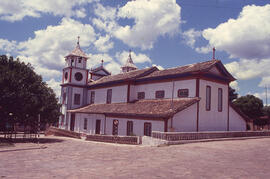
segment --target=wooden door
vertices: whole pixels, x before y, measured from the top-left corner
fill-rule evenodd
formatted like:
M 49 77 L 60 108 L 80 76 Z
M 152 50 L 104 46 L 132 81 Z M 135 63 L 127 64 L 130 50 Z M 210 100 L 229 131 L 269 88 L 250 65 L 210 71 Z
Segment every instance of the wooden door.
M 96 120 L 96 127 L 95 134 L 100 134 L 101 124 L 101 120 Z
M 151 136 L 152 130 L 151 123 L 146 122 L 145 124 L 144 122 L 144 135 L 147 136 Z
M 75 121 L 75 114 L 71 114 L 70 130 L 73 131 L 74 131 Z

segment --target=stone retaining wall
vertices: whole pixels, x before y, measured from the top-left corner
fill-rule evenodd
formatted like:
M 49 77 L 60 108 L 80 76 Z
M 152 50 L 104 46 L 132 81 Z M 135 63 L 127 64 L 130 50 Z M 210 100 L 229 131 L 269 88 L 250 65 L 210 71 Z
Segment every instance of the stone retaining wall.
M 141 144 L 141 138 L 138 136 L 120 136 L 104 135 L 87 135 L 86 138 L 86 140 L 92 141 L 105 142 L 112 143 L 127 144 L 131 144 L 136 145 Z
M 225 138 L 242 137 L 246 137 L 265 136 L 270 136 L 270 131 L 249 131 L 239 132 L 241 131 L 230 132 L 224 131 L 226 132 L 163 132 L 153 131 L 152 133 L 152 137 L 164 140 L 171 141 L 190 140 L 210 139 L 221 138 Z
M 48 128 L 45 132 L 45 135 L 49 135 L 62 136 L 67 137 L 76 138 L 80 139 L 81 137 L 80 138 L 80 133 L 78 133 L 71 131 L 58 128 L 54 127 L 52 127 Z

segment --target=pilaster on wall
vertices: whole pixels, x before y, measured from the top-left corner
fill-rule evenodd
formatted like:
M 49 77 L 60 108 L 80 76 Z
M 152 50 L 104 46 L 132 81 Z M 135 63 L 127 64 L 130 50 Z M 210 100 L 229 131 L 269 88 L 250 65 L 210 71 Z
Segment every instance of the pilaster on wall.
M 72 101 L 73 88 L 71 87 L 67 87 L 67 110 L 71 109 L 72 103 L 73 99 Z
M 127 103 L 131 102 L 130 101 L 130 83 L 128 83 L 127 92 Z
M 227 108 L 228 106 L 228 111 L 227 116 L 228 114 L 227 119 L 227 130 L 228 132 L 230 127 L 229 124 L 230 126 L 229 121 L 229 83 L 228 86 L 228 104 Z
M 83 94 L 82 103 L 83 106 L 87 104 L 88 95 L 88 91 L 85 87 L 83 90 Z
M 196 78 L 196 97 L 199 97 L 200 93 L 199 95 L 200 87 L 200 79 L 198 78 Z M 197 103 L 197 115 L 196 128 L 197 133 L 199 130 L 199 100 Z

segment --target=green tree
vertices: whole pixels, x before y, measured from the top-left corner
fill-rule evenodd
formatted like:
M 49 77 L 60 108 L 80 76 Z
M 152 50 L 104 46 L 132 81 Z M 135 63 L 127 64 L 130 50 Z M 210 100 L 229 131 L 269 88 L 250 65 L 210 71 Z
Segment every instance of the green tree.
M 46 83 L 42 81 L 42 77 L 34 72 L 33 67 L 28 63 L 20 62 L 19 59 L 15 60 L 11 57 L 7 58 L 4 54 L 0 58 L 0 121 L 2 125 L 8 123 L 6 122 L 13 124 L 18 122 L 22 124 L 36 126 L 38 114 L 41 114 L 41 123 L 55 123 L 60 115 L 59 110 L 60 105 L 58 104 L 56 96 L 52 89 L 48 87 Z
M 267 125 L 268 124 L 269 126 L 270 122 L 270 106 L 264 106 L 262 112 L 263 110 L 263 116 L 260 118 L 254 121 L 255 124 L 261 126 Z
M 236 99 L 238 98 L 238 93 L 235 92 L 237 91 L 229 86 L 229 101 L 231 102 Z
M 264 106 L 263 109 L 263 113 L 264 115 L 269 117 L 270 119 L 270 106 Z
M 262 100 L 252 95 L 247 95 L 245 96 L 241 96 L 241 97 L 236 99 L 233 103 L 236 106 L 245 114 L 252 119 L 258 119 L 261 115 L 262 117 L 263 111 L 263 104 Z

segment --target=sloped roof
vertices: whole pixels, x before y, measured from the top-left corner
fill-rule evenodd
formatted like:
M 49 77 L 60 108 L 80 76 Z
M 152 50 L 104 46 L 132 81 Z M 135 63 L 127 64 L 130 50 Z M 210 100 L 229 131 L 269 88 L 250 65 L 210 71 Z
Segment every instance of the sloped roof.
M 90 86 L 96 86 L 109 83 L 114 83 L 123 82 L 131 79 L 135 79 L 149 74 L 153 72 L 154 71 L 159 70 L 155 67 L 149 67 L 151 68 L 147 68 L 139 70 L 135 70 L 128 72 L 115 75 L 106 76 L 100 79 L 95 81 L 88 84 Z
M 210 70 L 213 66 L 217 66 L 228 79 L 232 81 L 235 80 L 226 69 L 223 65 L 220 60 L 211 60 L 209 61 L 192 64 L 187 65 L 173 68 L 166 69 L 158 71 L 156 71 L 146 76 L 139 78 L 141 79 L 152 78 L 176 75 L 193 74 L 199 73 L 202 72 L 206 72 Z
M 86 54 L 82 51 L 80 47 L 79 42 L 77 42 L 77 44 L 74 50 L 72 50 L 72 52 L 68 55 L 65 57 L 72 56 L 76 56 L 81 57 L 88 58 Z
M 178 98 L 173 100 L 169 99 L 157 99 L 139 100 L 132 103 L 123 103 L 101 104 L 93 104 L 80 108 L 72 110 L 68 110 L 68 112 L 77 113 L 103 114 L 110 116 L 136 117 L 155 118 L 168 118 L 192 105 L 200 100 L 200 99 L 196 97 L 194 98 Z
M 107 75 L 111 75 L 111 73 L 104 68 L 102 64 L 101 66 L 100 66 L 96 68 L 91 70 L 91 71 L 89 72 L 94 74 L 98 72 L 99 71 L 104 71 Z

